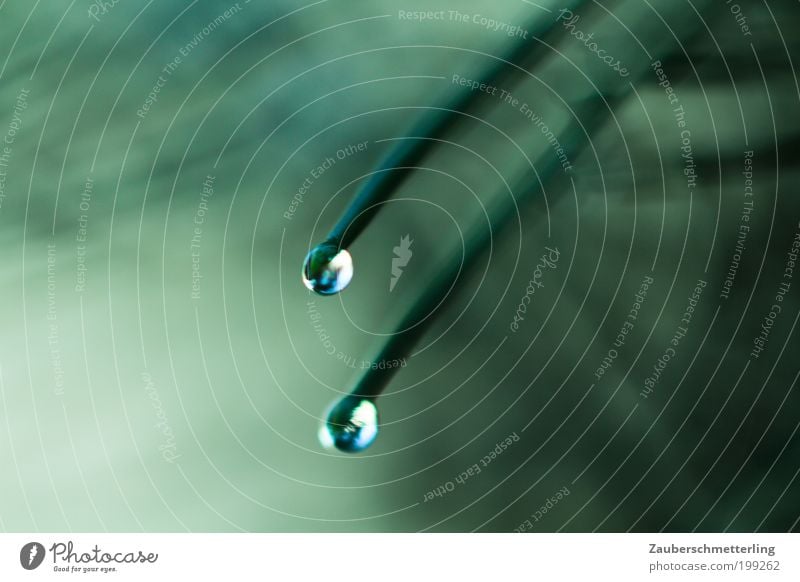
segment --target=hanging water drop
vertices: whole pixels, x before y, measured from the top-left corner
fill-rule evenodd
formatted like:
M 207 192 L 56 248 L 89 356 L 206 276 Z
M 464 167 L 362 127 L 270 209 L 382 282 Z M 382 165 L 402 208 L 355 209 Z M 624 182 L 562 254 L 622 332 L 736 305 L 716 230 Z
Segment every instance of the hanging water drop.
M 353 278 L 353 266 L 352 257 L 346 249 L 339 249 L 338 245 L 326 242 L 315 247 L 305 258 L 302 275 L 303 282 L 307 288 L 321 295 L 330 295 L 338 293 L 347 287 Z
M 319 433 L 320 442 L 327 448 L 334 447 L 343 452 L 354 453 L 361 452 L 370 446 L 376 439 L 378 432 L 378 410 L 371 399 L 353 395 L 348 395 L 338 402 L 330 412 Z

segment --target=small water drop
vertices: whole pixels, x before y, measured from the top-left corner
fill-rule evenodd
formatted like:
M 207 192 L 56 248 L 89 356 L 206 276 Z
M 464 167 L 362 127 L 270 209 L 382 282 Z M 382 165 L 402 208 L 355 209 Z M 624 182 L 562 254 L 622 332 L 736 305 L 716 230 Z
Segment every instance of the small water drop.
M 373 400 L 357 396 L 348 395 L 337 403 L 329 414 L 319 433 L 320 442 L 327 448 L 334 447 L 342 452 L 355 453 L 363 451 L 375 441 L 378 433 L 378 412 Z
M 307 288 L 321 295 L 330 295 L 338 293 L 347 287 L 353 278 L 353 264 L 352 257 L 346 249 L 339 249 L 337 245 L 325 242 L 315 247 L 305 258 L 302 276 L 303 282 Z

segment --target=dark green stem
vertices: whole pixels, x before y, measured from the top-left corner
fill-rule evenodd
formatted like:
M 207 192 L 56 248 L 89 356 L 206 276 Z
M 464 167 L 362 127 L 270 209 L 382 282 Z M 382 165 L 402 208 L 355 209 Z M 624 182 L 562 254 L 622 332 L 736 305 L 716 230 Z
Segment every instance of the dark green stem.
M 464 89 L 446 105 L 438 108 L 411 129 L 408 135 L 427 139 L 413 140 L 403 140 L 395 147 L 361 188 L 354 201 L 348 207 L 327 237 L 326 242 L 334 245 L 341 249 L 348 248 L 358 237 L 382 206 L 381 202 L 385 201 L 405 180 L 415 169 L 418 164 L 436 145 L 436 140 L 449 132 L 463 118 L 458 114 L 470 110 L 476 103 L 481 95 L 480 91 Z M 563 33 L 556 20 L 544 19 L 539 12 L 536 18 L 532 19 L 527 28 L 533 38 L 518 42 L 509 53 L 500 58 L 488 68 L 480 78 L 482 83 L 496 87 L 501 85 L 518 70 L 514 65 L 529 70 L 552 53 L 549 45 Z M 565 2 L 567 9 L 574 10 L 587 2 L 583 0 Z M 534 40 L 540 37 L 544 42 Z

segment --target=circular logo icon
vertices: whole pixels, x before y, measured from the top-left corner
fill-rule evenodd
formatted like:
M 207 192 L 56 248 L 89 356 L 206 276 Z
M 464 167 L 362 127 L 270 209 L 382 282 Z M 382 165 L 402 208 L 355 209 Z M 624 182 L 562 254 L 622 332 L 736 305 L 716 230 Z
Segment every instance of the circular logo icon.
M 29 542 L 23 546 L 20 552 L 20 562 L 23 568 L 27 570 L 33 570 L 40 566 L 45 557 L 45 549 L 43 545 L 37 542 Z

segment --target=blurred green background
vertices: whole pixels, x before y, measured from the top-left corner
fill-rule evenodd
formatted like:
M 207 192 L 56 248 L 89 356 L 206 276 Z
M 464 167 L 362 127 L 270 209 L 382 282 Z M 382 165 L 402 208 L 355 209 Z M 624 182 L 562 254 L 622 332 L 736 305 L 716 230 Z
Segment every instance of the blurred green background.
M 3 286 L 0 307 L 0 528 L 9 531 L 659 531 L 785 531 L 799 528 L 798 272 L 786 277 L 800 221 L 797 156 L 800 89 L 792 64 L 798 62 L 797 3 L 601 2 L 577 8 L 572 30 L 556 2 L 400 1 L 83 2 L 0 3 L 0 210 Z M 316 433 L 326 407 L 352 386 L 400 319 L 459 252 L 464 231 L 485 222 L 485 206 L 508 203 L 556 151 L 520 106 L 525 102 L 562 139 L 568 121 L 597 94 L 626 95 L 572 163 L 571 182 L 546 180 L 541 194 L 519 206 L 519 219 L 492 237 L 492 248 L 459 277 L 433 325 L 379 402 L 382 434 L 366 453 L 348 456 L 321 448 Z M 475 79 L 515 42 L 539 43 L 525 31 L 543 20 L 561 30 L 544 62 L 506 85 L 517 106 L 488 93 L 403 187 L 352 247 L 356 276 L 340 297 L 312 297 L 298 276 L 305 252 L 325 236 L 366 177 L 420 118 L 461 89 L 452 76 Z M 517 331 L 511 324 L 545 248 L 558 248 L 558 264 L 544 271 Z M 414 255 L 390 292 L 393 249 L 408 234 Z M 646 277 L 653 281 L 623 345 L 614 345 Z M 606 66 L 576 30 L 629 67 L 628 78 Z M 688 328 L 651 391 L 646 386 L 680 326 Z M 698 279 L 706 282 L 688 326 L 681 322 Z M 679 102 L 670 103 L 652 61 L 659 59 Z M 442 17 L 414 21 L 406 12 L 440 10 Z M 770 330 L 762 352 L 751 355 L 764 325 Z M 679 127 L 674 107 L 684 108 L 686 127 Z M 746 195 L 745 171 L 752 171 L 752 196 Z

